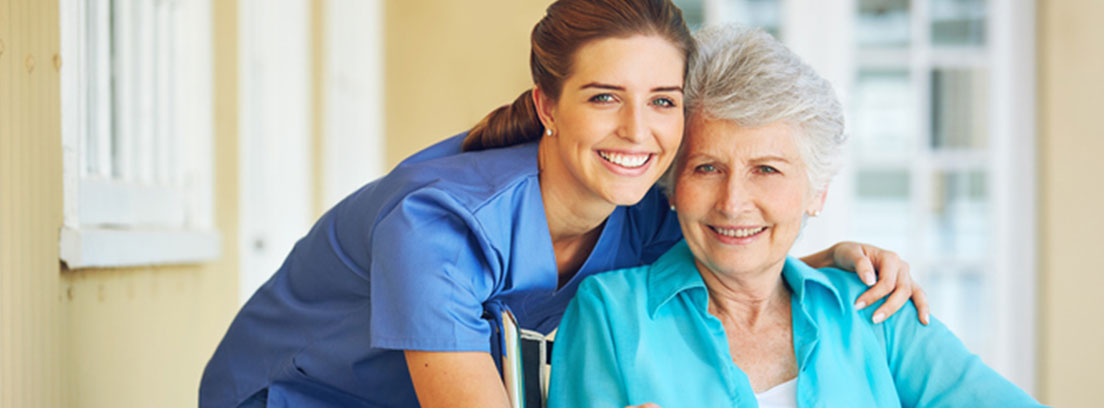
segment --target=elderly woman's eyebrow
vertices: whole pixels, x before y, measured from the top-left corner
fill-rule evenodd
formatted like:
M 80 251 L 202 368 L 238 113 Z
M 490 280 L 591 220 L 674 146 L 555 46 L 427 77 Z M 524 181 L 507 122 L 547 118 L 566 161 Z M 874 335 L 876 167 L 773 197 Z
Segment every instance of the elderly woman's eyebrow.
M 749 161 L 755 162 L 778 161 L 787 163 L 791 163 L 791 159 L 787 157 L 778 155 L 767 155 L 754 157 Z
M 594 88 L 621 91 L 625 91 L 625 87 L 597 82 L 591 82 L 581 86 L 580 89 Z M 682 93 L 684 89 L 680 86 L 665 86 L 661 87 L 656 87 L 651 89 L 650 92 L 677 92 Z
M 684 161 L 699 160 L 708 160 L 719 161 L 719 156 L 712 154 L 708 152 L 700 151 L 691 151 L 684 154 Z

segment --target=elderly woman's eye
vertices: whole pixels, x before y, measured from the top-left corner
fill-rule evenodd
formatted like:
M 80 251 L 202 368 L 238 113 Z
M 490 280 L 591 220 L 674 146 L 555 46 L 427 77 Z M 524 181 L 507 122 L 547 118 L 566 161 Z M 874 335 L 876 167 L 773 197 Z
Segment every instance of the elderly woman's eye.
M 606 93 L 602 94 L 599 94 L 592 97 L 590 99 L 591 102 L 606 103 L 615 101 L 613 95 Z
M 703 164 L 695 167 L 695 171 L 701 173 L 711 173 L 716 171 L 716 167 L 710 164 Z
M 779 171 L 775 168 L 771 166 L 765 165 L 761 165 L 758 169 L 760 173 L 769 174 L 779 173 Z
M 661 107 L 667 108 L 676 107 L 675 102 L 669 98 L 664 97 L 662 98 L 658 98 L 653 100 L 652 104 Z

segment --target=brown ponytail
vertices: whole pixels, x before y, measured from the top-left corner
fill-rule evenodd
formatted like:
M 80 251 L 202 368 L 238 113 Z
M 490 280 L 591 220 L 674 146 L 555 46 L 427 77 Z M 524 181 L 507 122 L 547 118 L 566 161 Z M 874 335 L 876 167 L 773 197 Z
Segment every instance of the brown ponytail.
M 499 107 L 485 117 L 471 129 L 462 144 L 462 151 L 474 151 L 515 145 L 538 140 L 543 130 L 543 126 L 538 116 L 532 97 L 532 90 L 527 90 L 517 97 L 513 103 Z
M 570 75 L 573 56 L 578 49 L 588 42 L 605 38 L 625 38 L 639 34 L 659 36 L 666 39 L 683 52 L 684 66 L 694 48 L 694 43 L 682 17 L 681 10 L 669 0 L 557 0 L 548 7 L 545 17 L 534 27 L 531 36 L 530 69 L 534 83 L 553 101 L 558 99 L 564 81 Z M 525 91 L 512 104 L 502 106 L 490 113 L 471 129 L 462 144 L 463 151 L 473 151 L 514 145 L 539 140 L 544 129 L 532 100 L 532 91 Z

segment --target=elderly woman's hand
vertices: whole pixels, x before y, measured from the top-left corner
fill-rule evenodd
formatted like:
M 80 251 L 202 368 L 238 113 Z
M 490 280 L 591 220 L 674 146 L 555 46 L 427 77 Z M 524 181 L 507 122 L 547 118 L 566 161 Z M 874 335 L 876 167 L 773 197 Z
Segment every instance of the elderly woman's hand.
M 879 323 L 898 311 L 911 296 L 918 313 L 919 320 L 925 325 L 929 324 L 929 306 L 925 292 L 912 280 L 908 263 L 901 259 L 895 252 L 879 248 L 871 245 L 852 242 L 841 242 L 820 253 L 811 255 L 803 260 L 815 267 L 836 267 L 855 272 L 865 284 L 872 286 L 855 301 L 855 309 L 862 309 L 880 299 L 890 295 L 884 304 L 873 314 L 873 323 Z

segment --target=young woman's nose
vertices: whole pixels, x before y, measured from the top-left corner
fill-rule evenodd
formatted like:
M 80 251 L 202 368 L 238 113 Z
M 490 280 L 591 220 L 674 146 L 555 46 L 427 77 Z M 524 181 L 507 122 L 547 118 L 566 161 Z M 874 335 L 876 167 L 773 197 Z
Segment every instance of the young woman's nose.
M 620 111 L 620 117 L 619 136 L 624 139 L 636 143 L 643 142 L 647 137 L 649 131 L 647 126 L 644 122 L 644 110 L 634 104 L 624 104 Z

